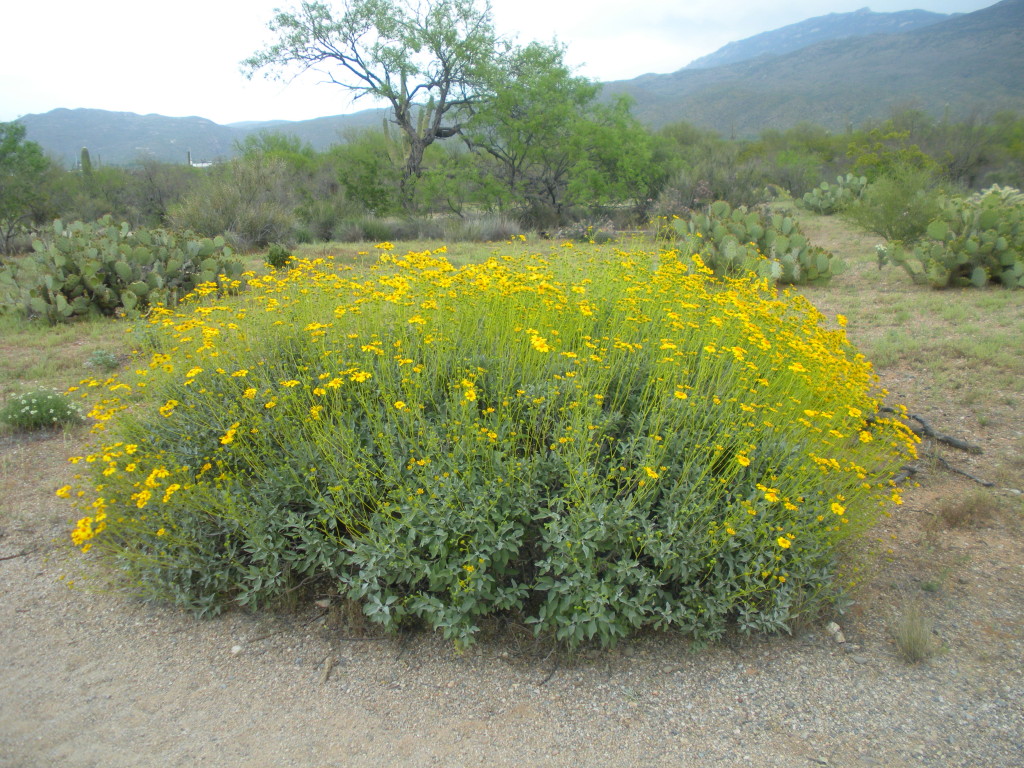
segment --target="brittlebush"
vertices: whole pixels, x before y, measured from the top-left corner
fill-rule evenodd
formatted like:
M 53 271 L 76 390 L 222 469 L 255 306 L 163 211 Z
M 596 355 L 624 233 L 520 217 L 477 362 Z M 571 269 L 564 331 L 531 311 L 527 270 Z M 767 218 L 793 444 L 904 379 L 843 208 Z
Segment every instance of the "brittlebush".
M 744 632 L 784 630 L 793 619 L 838 598 L 838 547 L 900 497 L 889 478 L 913 451 L 913 437 L 899 421 L 879 417 L 881 396 L 869 363 L 805 300 L 755 279 L 716 280 L 699 260 L 673 251 L 630 251 L 565 245 L 546 255 L 508 255 L 456 269 L 439 253 L 382 254 L 377 267 L 360 273 L 329 259 L 301 260 L 251 284 L 248 294 L 227 304 L 208 296 L 185 308 L 158 311 L 136 332 L 140 349 L 134 374 L 93 384 L 109 392 L 91 413 L 101 427 L 79 490 L 60 489 L 86 509 L 72 536 L 78 546 L 101 553 L 140 592 L 208 615 L 230 604 L 261 606 L 301 584 L 334 588 L 387 628 L 422 622 L 462 645 L 471 643 L 485 616 L 509 613 L 571 646 L 594 640 L 608 645 L 642 627 L 675 628 L 703 641 L 718 637 L 732 621 Z

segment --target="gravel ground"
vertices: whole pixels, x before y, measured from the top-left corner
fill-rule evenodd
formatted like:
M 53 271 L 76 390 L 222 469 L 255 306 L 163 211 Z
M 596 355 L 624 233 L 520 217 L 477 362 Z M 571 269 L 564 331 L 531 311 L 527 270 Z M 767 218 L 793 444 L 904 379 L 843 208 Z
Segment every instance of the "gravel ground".
M 62 578 L 80 577 L 83 560 L 53 540 L 67 534 L 51 513 L 3 517 L 0 560 L 0 765 L 21 768 L 219 766 L 259 767 L 532 765 L 813 766 L 1024 766 L 1024 659 L 1021 537 L 1013 519 L 922 538 L 916 519 L 934 499 L 964 490 L 943 474 L 912 493 L 904 510 L 880 532 L 897 540 L 897 554 L 879 561 L 879 574 L 860 590 L 854 610 L 838 618 L 846 643 L 838 643 L 825 622 L 788 637 L 731 640 L 703 650 L 692 649 L 683 638 L 657 635 L 632 640 L 609 652 L 590 651 L 573 658 L 552 654 L 515 626 L 495 629 L 484 641 L 460 656 L 434 635 L 378 636 L 346 621 L 342 606 L 301 605 L 293 613 L 257 616 L 237 613 L 202 622 L 170 609 L 140 604 L 113 594 L 68 588 Z M 901 661 L 890 635 L 895 613 L 907 594 L 921 595 L 944 651 L 916 667 Z M 39 468 L 42 454 L 64 449 L 58 441 L 5 446 L 5 491 L 17 490 L 20 473 Z M 26 498 L 5 505 L 30 511 L 49 500 Z M 946 578 L 939 589 L 921 590 L 922 578 Z M 961 564 L 949 573 L 926 569 L 945 562 Z

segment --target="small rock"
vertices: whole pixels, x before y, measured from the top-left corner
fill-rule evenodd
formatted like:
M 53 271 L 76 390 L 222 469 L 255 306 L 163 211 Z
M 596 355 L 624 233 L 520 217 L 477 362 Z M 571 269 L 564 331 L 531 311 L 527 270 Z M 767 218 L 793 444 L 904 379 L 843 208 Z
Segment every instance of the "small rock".
M 326 609 L 330 608 L 331 604 L 331 598 L 320 599 L 315 601 L 316 606 L 322 609 Z
M 231 649 L 231 651 L 230 651 L 232 655 L 236 655 L 240 654 L 243 650 L 243 647 L 240 645 L 234 645 Z
M 867 656 L 860 654 L 851 654 L 850 657 L 853 662 L 861 664 L 865 664 L 870 662 L 870 660 Z

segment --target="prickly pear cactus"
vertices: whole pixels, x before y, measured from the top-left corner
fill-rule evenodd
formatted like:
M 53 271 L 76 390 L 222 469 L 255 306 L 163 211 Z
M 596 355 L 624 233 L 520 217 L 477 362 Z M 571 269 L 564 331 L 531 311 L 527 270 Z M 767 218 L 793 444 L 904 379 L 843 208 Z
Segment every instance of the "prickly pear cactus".
M 1024 194 L 1013 188 L 993 187 L 967 198 L 959 197 L 949 198 L 944 202 L 942 216 L 930 223 L 923 238 L 909 251 L 900 247 L 878 247 L 879 267 L 892 263 L 904 268 L 916 282 L 938 288 L 965 286 L 983 287 L 991 283 L 999 283 L 1008 288 L 1024 288 Z
M 691 252 L 700 254 L 705 263 L 720 275 L 733 275 L 753 272 L 762 277 L 785 284 L 824 284 L 844 269 L 843 263 L 831 253 L 810 244 L 793 217 L 782 214 L 766 215 L 740 207 L 733 209 L 726 201 L 716 201 L 704 212 L 697 212 L 687 219 L 679 219 L 674 222 L 675 229 L 684 237 Z
M 843 210 L 860 197 L 867 186 L 867 178 L 849 173 L 844 176 L 838 176 L 835 183 L 824 182 L 812 191 L 804 194 L 800 202 L 801 206 L 809 210 L 825 215 L 830 215 Z
M 190 293 L 201 283 L 215 283 L 219 292 L 239 288 L 243 264 L 236 260 L 222 238 L 200 239 L 188 233 L 174 233 L 163 230 L 131 230 L 127 223 L 117 224 L 108 216 L 93 223 L 55 221 L 47 237 L 33 242 L 34 253 L 31 257 L 0 272 L 0 283 L 12 289 L 27 317 L 45 317 L 51 324 L 91 313 L 100 315 L 135 314 L 151 306 L 174 304 Z

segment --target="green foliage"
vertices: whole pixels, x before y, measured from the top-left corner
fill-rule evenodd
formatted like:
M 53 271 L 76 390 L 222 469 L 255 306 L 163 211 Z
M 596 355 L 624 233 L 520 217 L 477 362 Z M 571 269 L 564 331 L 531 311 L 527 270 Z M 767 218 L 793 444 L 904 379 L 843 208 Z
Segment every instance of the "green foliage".
M 290 240 L 296 227 L 296 193 L 290 171 L 284 161 L 274 156 L 256 153 L 209 169 L 201 183 L 192 188 L 180 201 L 168 210 L 168 222 L 173 228 L 192 231 L 207 237 L 223 236 L 241 250 L 266 247 L 269 243 Z
M 709 131 L 704 131 L 684 122 L 663 129 L 659 133 L 659 154 L 664 157 L 668 176 L 659 187 L 659 196 L 653 211 L 658 215 L 684 215 L 687 211 L 699 208 L 718 200 L 726 201 L 733 206 L 753 206 L 768 201 L 772 196 L 768 186 L 773 182 L 769 163 L 759 156 L 746 157 L 740 143 L 728 141 Z
M 816 188 L 804 194 L 800 203 L 805 208 L 823 215 L 830 215 L 844 210 L 860 198 L 867 186 L 867 178 L 863 176 L 856 176 L 850 172 L 843 176 L 838 176 L 834 185 L 824 181 Z
M 489 156 L 488 175 L 498 183 L 484 190 L 493 206 L 511 205 L 524 222 L 546 229 L 565 223 L 568 210 L 574 206 L 647 198 L 653 171 L 651 141 L 646 131 L 630 116 L 627 103 L 620 101 L 607 105 L 597 103 L 598 86 L 584 78 L 572 75 L 561 46 L 534 44 L 512 50 L 490 73 L 490 96 L 479 105 L 465 129 L 467 145 Z
M 909 166 L 901 166 L 870 183 L 858 199 L 854 200 L 844 211 L 844 215 L 858 225 L 891 241 L 902 243 L 911 243 L 923 236 L 928 225 L 941 212 L 941 197 L 933 174 L 930 170 Z
M 338 181 L 344 190 L 347 198 L 367 212 L 377 216 L 384 216 L 397 212 L 401 207 L 401 187 L 402 175 L 400 167 L 402 147 L 390 137 L 390 133 L 378 130 L 362 132 L 348 136 L 346 141 L 331 148 L 328 153 Z
M 890 122 L 886 124 L 855 136 L 848 147 L 847 155 L 853 163 L 851 170 L 854 174 L 866 176 L 871 183 L 883 177 L 899 176 L 909 169 L 933 172 L 937 167 L 936 161 L 922 151 L 918 145 L 912 142 L 910 130 L 899 130 Z
M 162 230 L 131 230 L 127 223 L 116 225 L 109 216 L 94 223 L 75 222 L 66 225 L 58 219 L 47 238 L 33 242 L 33 255 L 0 271 L 0 283 L 13 290 L 26 317 L 43 317 L 53 324 L 89 314 L 115 315 L 121 313 L 133 314 L 158 304 L 173 304 L 192 291 L 201 283 L 217 283 L 220 290 L 233 290 L 242 271 L 242 264 L 233 258 L 223 239 L 198 239 L 189 233 L 179 234 Z
M 107 426 L 83 465 L 92 476 L 73 541 L 100 553 L 148 597 L 171 600 L 205 616 L 232 604 L 258 608 L 303 585 L 339 591 L 387 629 L 426 624 L 462 647 L 472 642 L 485 616 L 510 615 L 571 647 L 591 642 L 607 645 L 643 628 L 670 628 L 704 641 L 720 637 L 733 621 L 743 633 L 783 631 L 795 617 L 828 604 L 839 592 L 836 547 L 867 526 L 894 493 L 888 479 L 912 452 L 907 429 L 881 417 L 869 364 L 800 296 L 780 296 L 760 280 L 715 281 L 698 259 L 681 260 L 677 254 L 556 245 L 546 258 L 505 256 L 458 269 L 429 251 L 382 259 L 369 275 L 318 259 L 266 276 L 236 302 L 216 301 L 157 313 L 151 320 L 152 354 L 109 385 L 93 414 Z
M 843 263 L 832 254 L 819 247 L 811 245 L 793 218 L 783 214 L 768 215 L 742 207 L 733 209 L 726 201 L 716 201 L 705 212 L 695 213 L 685 219 L 676 219 L 673 224 L 677 232 L 686 238 L 687 248 L 698 255 L 720 276 L 742 275 L 752 271 L 763 278 L 786 284 L 825 284 L 844 269 Z
M 292 254 L 290 250 L 284 246 L 275 243 L 271 244 L 265 257 L 266 263 L 276 269 L 284 268 L 292 259 Z
M 40 390 L 10 397 L 0 412 L 0 422 L 16 430 L 31 431 L 78 423 L 82 422 L 82 416 L 78 406 L 70 402 L 66 396 L 57 392 L 46 390 Z
M 88 367 L 93 368 L 109 373 L 120 367 L 121 360 L 117 354 L 105 349 L 96 349 L 90 355 L 84 364 Z
M 324 3 L 303 1 L 293 12 L 278 12 L 269 26 L 278 40 L 242 63 L 251 76 L 262 69 L 280 76 L 290 69 L 336 67 L 329 81 L 348 90 L 357 99 L 365 96 L 387 102 L 393 110 L 391 117 L 406 142 L 403 191 L 409 204 L 412 190 L 404 184 L 421 173 L 424 150 L 435 141 L 457 135 L 460 129 L 443 122 L 457 118 L 478 100 L 484 85 L 482 74 L 497 54 L 497 42 L 490 5 L 479 8 L 474 0 L 435 0 L 421 5 L 390 0 L 348 0 L 337 15 Z
M 9 253 L 15 237 L 31 219 L 34 209 L 42 201 L 41 184 L 49 165 L 38 143 L 25 140 L 26 127 L 18 122 L 0 123 L 0 254 Z
M 891 262 L 905 269 L 916 282 L 939 288 L 962 286 L 984 287 L 991 282 L 1000 283 L 1008 288 L 1024 287 L 1024 196 L 1016 189 L 994 187 L 968 198 L 956 197 L 945 200 L 939 216 L 928 224 L 924 237 L 908 253 L 903 247 L 879 248 L 879 267 Z

